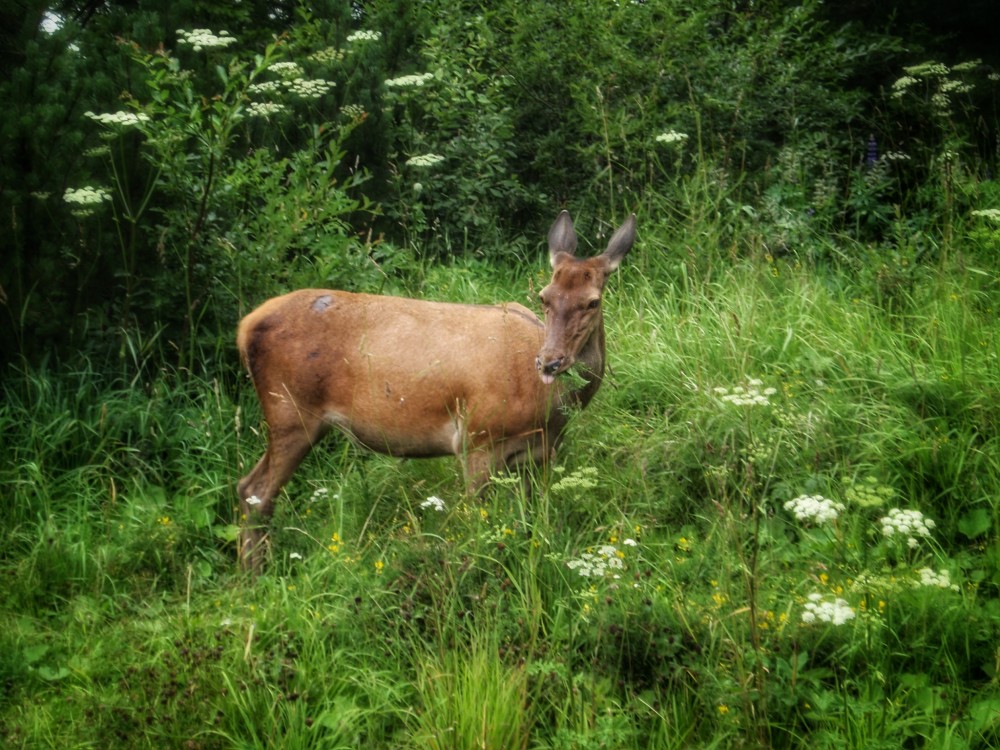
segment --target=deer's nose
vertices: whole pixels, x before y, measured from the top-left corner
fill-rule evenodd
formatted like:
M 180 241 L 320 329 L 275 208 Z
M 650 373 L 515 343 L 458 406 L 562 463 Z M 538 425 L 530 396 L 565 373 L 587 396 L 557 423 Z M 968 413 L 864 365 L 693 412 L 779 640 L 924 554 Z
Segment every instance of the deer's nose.
M 566 357 L 562 357 L 543 363 L 540 359 L 536 360 L 536 366 L 544 375 L 553 375 L 559 371 Z

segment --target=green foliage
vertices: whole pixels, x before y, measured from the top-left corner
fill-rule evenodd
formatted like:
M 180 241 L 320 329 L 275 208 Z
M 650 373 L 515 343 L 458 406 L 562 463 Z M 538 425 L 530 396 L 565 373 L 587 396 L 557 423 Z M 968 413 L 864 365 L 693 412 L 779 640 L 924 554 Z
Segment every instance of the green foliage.
M 875 8 L 864 11 L 880 23 L 844 23 L 846 9 L 815 3 L 580 2 L 572 5 L 388 1 L 368 3 L 109 6 L 45 34 L 25 9 L 3 62 L 0 191 L 10 259 L 0 269 L 5 368 L 0 401 L 0 741 L 10 746 L 271 747 L 956 747 L 996 746 L 1000 498 L 997 257 L 1000 190 L 996 182 L 995 60 L 977 61 L 966 45 L 918 47 Z M 417 293 L 457 301 L 532 300 L 547 278 L 539 231 L 563 204 L 581 218 L 582 244 L 595 244 L 624 211 L 639 212 L 640 248 L 607 284 L 609 370 L 594 403 L 572 418 L 555 468 L 530 474 L 530 497 L 518 477 L 498 477 L 481 499 L 465 498 L 454 461 L 415 462 L 363 454 L 338 437 L 312 454 L 277 503 L 265 573 L 253 581 L 235 570 L 236 480 L 264 449 L 258 407 L 232 353 L 232 328 L 242 311 L 280 290 L 315 285 Z M 216 39 L 176 30 L 210 27 Z M 923 6 L 898 10 L 911 23 Z

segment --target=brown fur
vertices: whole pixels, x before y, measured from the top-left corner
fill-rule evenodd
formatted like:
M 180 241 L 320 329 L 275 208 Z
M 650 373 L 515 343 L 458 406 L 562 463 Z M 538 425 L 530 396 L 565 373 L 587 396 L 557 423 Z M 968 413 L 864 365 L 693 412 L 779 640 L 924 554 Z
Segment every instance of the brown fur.
M 492 306 L 454 304 L 317 289 L 300 290 L 266 301 L 240 322 L 236 341 L 258 395 L 269 430 L 267 451 L 237 488 L 246 522 L 239 553 L 243 563 L 258 568 L 274 498 L 316 442 L 332 427 L 338 427 L 367 448 L 403 458 L 455 455 L 462 461 L 469 491 L 476 491 L 501 466 L 513 467 L 529 460 L 545 463 L 555 447 L 565 422 L 564 405 L 587 403 L 599 387 L 604 367 L 604 331 L 599 302 L 605 281 L 635 240 L 634 215 L 616 233 L 604 254 L 581 261 L 572 256 L 577 240 L 568 214 L 563 211 L 548 235 L 554 280 L 541 294 L 546 314 L 545 326 L 529 309 L 515 303 Z M 586 384 L 575 392 L 554 377 L 579 361 Z

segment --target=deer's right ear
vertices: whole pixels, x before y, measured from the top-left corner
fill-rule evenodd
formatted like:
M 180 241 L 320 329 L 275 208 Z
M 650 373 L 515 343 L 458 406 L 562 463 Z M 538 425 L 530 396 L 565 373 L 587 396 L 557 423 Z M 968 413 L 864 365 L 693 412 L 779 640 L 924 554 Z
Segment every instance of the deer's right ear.
M 548 242 L 551 263 L 554 268 L 559 254 L 566 254 L 572 257 L 577 247 L 577 237 L 572 220 L 568 211 L 563 210 L 551 227 L 548 236 Z

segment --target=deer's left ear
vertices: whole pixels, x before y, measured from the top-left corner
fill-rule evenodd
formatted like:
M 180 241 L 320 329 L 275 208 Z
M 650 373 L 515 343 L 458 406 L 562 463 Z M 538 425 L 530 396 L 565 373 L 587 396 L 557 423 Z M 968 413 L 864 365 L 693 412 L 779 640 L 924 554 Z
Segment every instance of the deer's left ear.
M 616 231 L 609 241 L 608 246 L 602 255 L 608 262 L 608 270 L 613 271 L 619 266 L 622 260 L 632 247 L 636 239 L 637 223 L 636 215 L 632 214 Z

